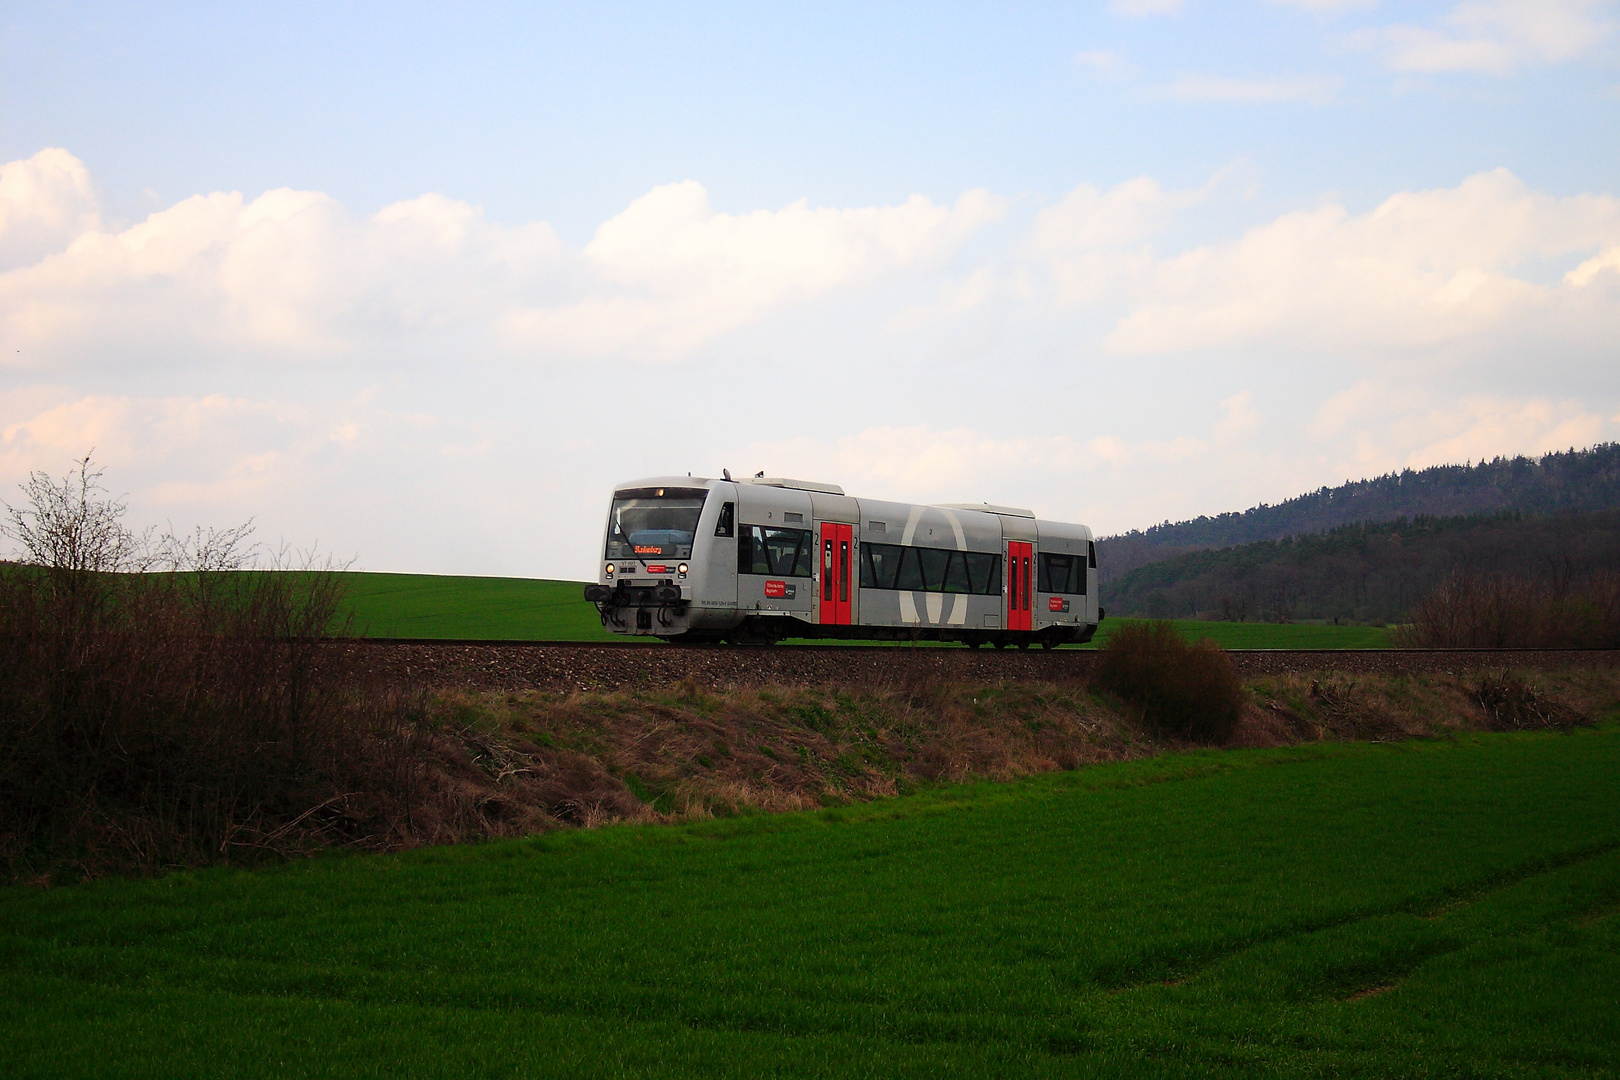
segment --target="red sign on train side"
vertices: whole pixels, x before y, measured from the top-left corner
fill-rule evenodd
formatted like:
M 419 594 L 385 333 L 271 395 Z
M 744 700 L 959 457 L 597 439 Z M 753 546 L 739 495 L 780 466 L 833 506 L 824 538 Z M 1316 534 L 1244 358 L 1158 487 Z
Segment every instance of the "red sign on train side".
M 786 582 L 777 580 L 767 580 L 764 585 L 764 596 L 767 598 L 774 598 L 778 599 L 786 597 Z

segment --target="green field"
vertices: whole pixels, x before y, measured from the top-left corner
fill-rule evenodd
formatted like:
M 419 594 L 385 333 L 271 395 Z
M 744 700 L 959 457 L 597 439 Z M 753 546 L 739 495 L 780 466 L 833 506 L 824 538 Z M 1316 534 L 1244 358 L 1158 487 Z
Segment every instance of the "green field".
M 355 634 L 379 637 L 581 641 L 626 640 L 603 630 L 593 606 L 582 600 L 583 583 L 533 579 L 437 576 L 354 572 L 342 574 Z M 1302 624 L 1223 623 L 1185 620 L 1175 623 L 1185 635 L 1210 638 L 1227 648 L 1387 648 L 1387 632 L 1383 628 Z M 1097 643 L 1124 621 L 1104 620 Z
M 420 575 L 352 572 L 341 574 L 355 634 L 379 637 L 585 641 L 615 640 L 602 628 L 595 607 L 583 600 L 584 583 L 538 579 Z
M 663 827 L 622 827 L 388 856 L 334 856 L 258 871 L 222 870 L 54 888 L 0 889 L 0 1070 L 9 1077 L 856 1076 L 1615 1076 L 1620 1059 L 1620 726 L 1573 733 L 1466 736 L 1453 741 L 1186 754 L 799 814 Z

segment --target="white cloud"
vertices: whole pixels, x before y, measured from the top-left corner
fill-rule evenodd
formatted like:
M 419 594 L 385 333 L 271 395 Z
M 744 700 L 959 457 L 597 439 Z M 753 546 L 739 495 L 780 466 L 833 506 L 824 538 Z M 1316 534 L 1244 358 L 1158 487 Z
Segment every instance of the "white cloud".
M 1228 442 L 1244 437 L 1259 429 L 1261 418 L 1254 406 L 1251 391 L 1244 390 L 1225 399 L 1220 404 L 1224 415 L 1216 424 L 1214 430 L 1217 439 Z
M 1196 190 L 1165 190 L 1155 178 L 1144 176 L 1124 181 L 1105 191 L 1090 185 L 1078 185 L 1057 203 L 1039 211 L 1028 234 L 1028 245 L 1050 264 L 1057 295 L 1067 303 L 1084 303 L 1114 298 L 1124 282 L 1147 271 L 1152 262 L 1146 243 L 1169 226 L 1180 212 L 1205 200 L 1227 175 L 1225 169 Z
M 0 272 L 34 263 L 47 254 L 63 250 L 76 236 L 100 228 L 101 221 L 88 171 L 79 160 L 60 148 L 47 148 L 26 159 L 0 165 Z
M 675 359 L 767 312 L 936 260 L 1004 209 L 1000 201 L 979 190 L 946 207 L 918 195 L 897 206 L 844 209 L 810 208 L 803 200 L 778 210 L 729 215 L 714 211 L 702 186 L 691 182 L 657 188 L 602 225 L 583 251 L 567 251 L 544 221 L 509 228 L 488 222 L 478 209 L 437 194 L 401 202 L 363 220 L 323 193 L 276 190 L 249 201 L 237 192 L 194 196 L 120 232 L 103 231 L 88 198 L 88 174 L 70 155 L 51 151 L 5 168 L 5 231 L 26 255 L 49 239 L 59 251 L 0 276 L 0 332 L 22 348 L 9 362 L 62 364 L 73 357 L 156 357 L 236 351 L 312 361 L 385 347 L 426 349 L 448 333 L 463 347 L 533 358 L 612 355 L 652 361 Z
M 1379 0 L 1270 0 L 1274 5 L 1301 8 L 1306 10 L 1322 12 L 1332 12 L 1370 9 L 1378 6 Z
M 1364 32 L 1352 38 L 1361 44 L 1384 49 L 1386 63 L 1392 70 L 1420 73 L 1467 72 L 1507 75 L 1526 65 L 1563 63 L 1587 54 L 1613 34 L 1614 23 L 1599 16 L 1609 6 L 1594 0 L 1478 0 L 1458 4 L 1433 25 L 1399 24 Z
M 1111 0 L 1110 9 L 1116 13 L 1134 17 L 1157 15 L 1171 15 L 1178 14 L 1183 6 L 1182 0 Z
M 1565 275 L 1564 281 L 1574 287 L 1583 288 L 1600 279 L 1599 275 L 1606 273 L 1620 275 L 1620 245 L 1607 249 L 1597 256 L 1584 262 Z
M 1192 101 L 1221 101 L 1255 103 L 1298 101 L 1321 103 L 1330 102 L 1344 81 L 1338 77 L 1314 77 L 1274 80 L 1254 80 L 1202 75 L 1188 75 L 1157 89 L 1158 96 L 1171 100 Z
M 359 568 L 472 572 L 508 570 L 538 556 L 560 568 L 596 523 L 549 523 L 555 504 L 576 505 L 584 501 L 555 463 L 511 445 L 510 432 L 484 421 L 470 424 L 435 415 L 391 410 L 360 398 L 304 402 L 214 394 L 202 396 L 85 395 L 39 388 L 0 395 L 0 498 L 15 502 L 19 484 L 36 468 L 58 476 L 92 449 L 110 490 L 129 499 L 131 525 L 228 526 L 255 518 L 258 540 L 359 558 Z
M 1003 202 L 980 190 L 967 192 L 951 207 L 938 206 L 920 195 L 894 207 L 847 209 L 811 208 L 802 200 L 780 210 L 731 215 L 715 212 L 702 185 L 690 182 L 657 188 L 598 229 L 583 253 L 584 264 L 603 287 L 573 304 L 528 309 L 505 319 L 505 330 L 513 339 L 538 346 L 558 342 L 586 354 L 626 353 L 662 360 L 688 355 L 705 341 L 754 319 L 770 309 L 870 281 L 883 274 L 937 259 L 950 251 L 970 232 L 1004 213 Z
M 1316 439 L 1327 446 L 1350 447 L 1343 466 L 1346 477 L 1376 475 L 1387 471 L 1521 454 L 1533 456 L 1556 450 L 1585 447 L 1614 437 L 1620 417 L 1607 420 L 1589 405 L 1573 399 L 1557 400 L 1542 396 L 1515 397 L 1497 394 L 1469 394 L 1457 399 L 1441 387 L 1387 379 L 1364 379 L 1327 399 L 1317 411 L 1311 430 Z
M 1103 50 L 1083 51 L 1075 56 L 1075 62 L 1099 78 L 1110 80 L 1120 80 L 1128 78 L 1138 73 L 1139 69 L 1117 53 Z
M 1113 349 L 1139 353 L 1227 347 L 1282 346 L 1319 355 L 1391 358 L 1543 330 L 1590 343 L 1608 335 L 1620 312 L 1608 292 L 1584 295 L 1579 283 L 1594 279 L 1603 265 L 1587 264 L 1562 285 L 1542 285 L 1514 274 L 1526 262 L 1574 255 L 1620 243 L 1620 201 L 1606 196 L 1552 197 L 1531 191 L 1503 169 L 1470 177 L 1456 188 L 1397 194 L 1366 214 L 1352 216 L 1338 204 L 1285 215 L 1226 245 L 1195 248 L 1144 269 L 1134 281 L 1134 307 L 1108 338 Z
M 1425 413 L 1401 418 L 1391 436 L 1396 446 L 1406 446 L 1403 465 L 1413 468 L 1520 454 L 1532 456 L 1556 450 L 1585 447 L 1603 440 L 1612 430 L 1604 419 L 1576 401 L 1555 402 L 1544 398 L 1512 399 L 1489 395 L 1473 395 L 1455 404 L 1438 406 Z

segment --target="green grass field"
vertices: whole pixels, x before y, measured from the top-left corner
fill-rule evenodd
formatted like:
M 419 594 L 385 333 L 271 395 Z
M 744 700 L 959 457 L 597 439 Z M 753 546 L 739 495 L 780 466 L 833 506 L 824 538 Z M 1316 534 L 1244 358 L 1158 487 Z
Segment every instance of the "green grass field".
M 0 889 L 0 1071 L 9 1077 L 860 1076 L 1615 1076 L 1620 1059 L 1620 726 L 1595 730 L 1179 755 L 813 812 L 670 827 L 623 827 L 389 856 L 335 856 L 258 871 L 220 870 L 43 890 Z
M 343 574 L 355 634 L 379 637 L 583 641 L 626 640 L 603 630 L 593 606 L 582 600 L 583 583 L 532 579 L 357 573 Z M 1387 632 L 1381 628 L 1300 624 L 1225 623 L 1184 620 L 1176 624 L 1183 633 L 1193 637 L 1208 637 L 1227 648 L 1387 648 Z M 1104 619 L 1097 644 L 1124 622 Z

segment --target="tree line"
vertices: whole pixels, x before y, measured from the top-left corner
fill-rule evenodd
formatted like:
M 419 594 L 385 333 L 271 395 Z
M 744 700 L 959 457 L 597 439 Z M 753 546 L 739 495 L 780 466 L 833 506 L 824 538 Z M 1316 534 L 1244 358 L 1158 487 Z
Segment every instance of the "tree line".
M 1517 457 L 1396 472 L 1320 490 L 1275 504 L 1132 531 L 1098 540 L 1099 574 L 1106 584 L 1140 567 L 1191 552 L 1324 532 L 1351 525 L 1416 519 L 1465 517 L 1509 511 L 1542 514 L 1620 509 L 1620 443 L 1605 443 L 1587 449 L 1547 454 L 1538 458 Z

